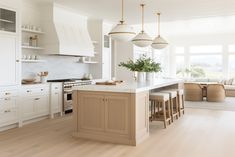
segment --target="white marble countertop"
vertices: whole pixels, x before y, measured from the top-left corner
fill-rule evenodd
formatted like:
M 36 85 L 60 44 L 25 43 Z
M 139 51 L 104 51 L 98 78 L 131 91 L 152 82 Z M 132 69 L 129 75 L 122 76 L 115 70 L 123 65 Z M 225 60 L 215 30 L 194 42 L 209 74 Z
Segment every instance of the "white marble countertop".
M 117 92 L 132 93 L 136 93 L 140 92 L 154 89 L 177 84 L 184 81 L 180 79 L 157 79 L 151 82 L 145 82 L 141 83 L 137 82 L 126 82 L 116 85 L 89 85 L 73 87 L 73 90 L 86 91 L 93 91 L 112 92 Z

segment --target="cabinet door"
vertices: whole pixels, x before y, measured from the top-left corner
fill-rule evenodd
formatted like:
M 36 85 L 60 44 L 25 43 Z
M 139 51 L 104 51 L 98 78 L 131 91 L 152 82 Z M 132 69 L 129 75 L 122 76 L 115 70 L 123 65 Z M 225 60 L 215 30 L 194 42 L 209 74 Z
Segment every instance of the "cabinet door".
M 79 124 L 78 129 L 85 130 L 104 131 L 104 96 L 99 94 L 91 93 L 87 92 L 80 92 L 82 93 L 78 93 L 78 118 Z
M 16 42 L 16 38 L 13 36 L 4 35 L 0 35 L 0 49 L 1 47 L 0 56 L 0 71 L 1 77 L 0 82 L 0 86 L 15 85 L 17 84 L 18 70 L 18 66 L 17 57 Z
M 21 114 L 22 120 L 26 120 L 34 117 L 36 112 L 36 109 L 34 103 L 34 98 L 32 97 L 28 97 L 30 98 L 23 98 L 21 101 L 20 105 L 21 111 L 20 110 Z
M 109 94 L 109 95 L 105 97 L 105 131 L 108 132 L 112 133 L 123 134 L 127 135 L 129 133 L 130 115 L 130 98 L 129 94 Z
M 5 99 L 0 99 L 0 125 L 3 124 L 3 125 L 6 124 L 12 124 L 18 122 L 18 109 L 17 102 L 15 98 L 3 98 Z
M 16 11 L 8 10 L 9 9 L 0 8 L 0 31 L 7 32 L 17 33 L 16 32 Z
M 51 100 L 50 100 L 52 112 L 53 113 L 61 112 L 62 110 L 62 103 L 63 99 L 62 94 L 62 84 L 60 83 L 52 83 L 51 88 Z
M 40 97 L 36 97 L 34 100 L 34 102 L 36 110 L 36 114 L 40 116 L 47 115 L 49 114 L 49 97 L 47 96 L 38 96 Z

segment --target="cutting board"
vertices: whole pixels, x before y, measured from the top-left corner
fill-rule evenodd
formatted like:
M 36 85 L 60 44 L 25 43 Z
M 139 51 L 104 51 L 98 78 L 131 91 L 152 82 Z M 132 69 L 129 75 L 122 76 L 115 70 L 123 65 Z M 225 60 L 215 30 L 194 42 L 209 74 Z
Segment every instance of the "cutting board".
M 96 85 L 117 85 L 123 83 L 125 81 L 119 80 L 121 81 L 107 82 L 109 81 L 103 82 L 96 82 Z

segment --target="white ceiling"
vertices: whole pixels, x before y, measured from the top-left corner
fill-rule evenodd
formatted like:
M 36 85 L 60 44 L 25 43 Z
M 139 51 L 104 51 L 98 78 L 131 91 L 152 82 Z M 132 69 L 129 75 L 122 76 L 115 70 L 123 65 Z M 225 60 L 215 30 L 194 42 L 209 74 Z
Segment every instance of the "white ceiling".
M 139 4 L 144 2 L 146 5 L 146 15 L 145 13 L 146 22 L 155 22 L 156 18 L 154 12 L 155 14 L 157 10 L 162 12 L 162 20 L 165 21 L 183 20 L 197 18 L 216 16 L 220 16 L 235 15 L 235 0 L 124 0 L 125 4 L 125 18 L 127 23 L 132 24 L 136 24 L 140 23 L 140 18 L 141 14 Z M 120 20 L 121 0 L 53 0 L 56 2 L 70 8 L 74 9 L 81 14 L 89 17 L 93 17 L 102 19 L 106 20 L 110 22 L 116 22 Z

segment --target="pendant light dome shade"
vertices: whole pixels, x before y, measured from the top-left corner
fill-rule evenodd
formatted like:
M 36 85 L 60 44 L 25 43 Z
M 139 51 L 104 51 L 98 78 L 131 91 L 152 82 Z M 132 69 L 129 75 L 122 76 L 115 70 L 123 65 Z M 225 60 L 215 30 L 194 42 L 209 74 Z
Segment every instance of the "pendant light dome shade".
M 137 36 L 133 38 L 132 43 L 137 46 L 140 47 L 146 47 L 150 45 L 151 45 L 152 41 L 151 37 L 147 34 L 144 32 L 140 32 Z
M 151 37 L 146 33 L 145 34 L 144 27 L 144 8 L 145 4 L 142 4 L 140 5 L 142 9 L 142 31 L 136 36 L 132 39 L 132 43 L 137 46 L 140 47 L 146 47 L 150 45 L 151 45 L 152 41 Z
M 120 41 L 125 41 L 125 42 L 129 41 L 135 36 L 135 32 L 133 32 L 133 28 L 129 26 L 126 24 L 122 23 L 122 20 L 121 23 L 116 25 L 111 31 L 109 34 L 112 39 Z
M 109 34 L 112 39 L 127 42 L 125 41 L 129 41 L 135 36 L 135 32 L 134 32 L 132 27 L 131 27 L 126 24 L 125 25 L 124 16 L 124 0 L 122 0 L 122 19 L 119 24 L 118 24 L 113 28 Z
M 153 40 L 153 42 L 151 46 L 153 47 L 151 48 L 158 49 L 163 49 L 168 46 L 168 42 L 163 38 L 160 36 L 160 13 L 157 13 L 158 19 L 158 33 L 157 37 Z
M 152 46 L 151 44 L 152 48 L 157 49 L 163 49 L 168 46 L 168 44 L 166 40 L 160 36 L 156 37 L 153 41 Z

